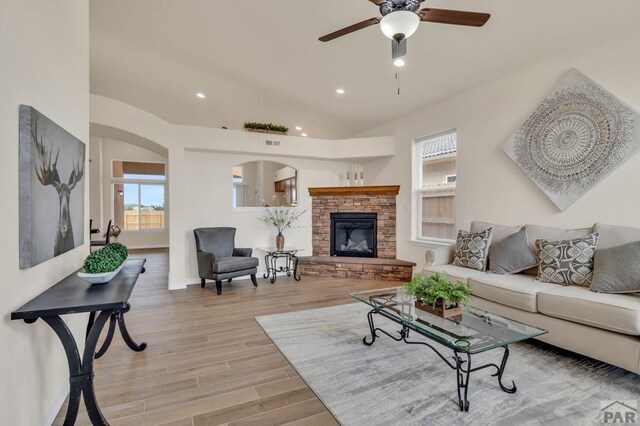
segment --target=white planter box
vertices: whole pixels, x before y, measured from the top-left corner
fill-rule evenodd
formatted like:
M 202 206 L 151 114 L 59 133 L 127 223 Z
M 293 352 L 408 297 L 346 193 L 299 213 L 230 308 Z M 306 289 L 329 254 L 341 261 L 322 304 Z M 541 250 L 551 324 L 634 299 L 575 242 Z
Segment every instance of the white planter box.
M 124 266 L 126 260 L 115 270 L 111 272 L 103 273 L 93 274 L 82 272 L 78 272 L 77 276 L 88 282 L 92 284 L 103 284 L 108 282 L 116 276 Z

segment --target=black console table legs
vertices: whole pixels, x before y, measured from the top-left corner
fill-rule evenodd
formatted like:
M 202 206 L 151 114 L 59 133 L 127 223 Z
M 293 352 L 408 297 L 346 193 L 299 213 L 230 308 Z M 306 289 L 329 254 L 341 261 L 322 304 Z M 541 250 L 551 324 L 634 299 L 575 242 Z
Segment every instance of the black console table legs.
M 64 426 L 71 426 L 75 424 L 82 395 L 83 396 L 88 415 L 93 425 L 108 425 L 96 402 L 93 384 L 93 363 L 96 346 L 103 327 L 115 310 L 105 310 L 98 315 L 90 329 L 85 344 L 84 352 L 81 360 L 76 341 L 66 324 L 59 316 L 48 317 L 42 318 L 54 331 L 63 345 L 68 362 L 70 387 L 69 400 L 64 422 Z
M 136 352 L 140 352 L 146 349 L 147 345 L 145 342 L 138 344 L 133 340 L 128 331 L 125 324 L 124 318 L 124 314 L 130 310 L 130 306 L 127 302 L 126 305 L 122 310 L 115 311 L 115 315 L 118 322 L 119 329 L 124 341 L 130 349 Z
M 95 354 L 95 358 L 97 359 L 104 355 L 109 347 L 112 341 L 114 335 L 116 322 L 115 311 L 110 317 L 109 327 L 106 338 L 101 347 Z
M 129 311 L 130 306 L 127 302 L 123 308 L 100 311 L 96 318 L 96 312 L 90 312 L 84 351 L 81 359 L 75 338 L 60 316 L 44 317 L 42 318 L 54 331 L 62 343 L 68 362 L 70 387 L 69 400 L 64 422 L 65 426 L 75 425 L 81 400 L 83 396 L 88 415 L 93 425 L 108 425 L 96 401 L 93 382 L 93 364 L 94 358 L 98 358 L 105 354 L 112 341 L 117 321 L 123 339 L 129 348 L 137 352 L 142 351 L 147 347 L 146 343 L 137 344 L 131 337 L 124 322 L 124 314 Z M 107 321 L 109 321 L 109 329 L 104 342 L 99 350 L 95 351 L 101 333 Z
M 110 322 L 107 335 L 100 349 L 96 352 L 95 357 L 97 359 L 104 355 L 108 349 L 113 339 L 115 332 L 115 327 L 117 322 L 122 337 L 124 341 L 131 350 L 138 352 L 145 350 L 147 346 L 145 342 L 138 344 L 133 340 L 129 333 L 125 323 L 124 316 L 130 309 L 130 305 L 126 303 L 124 308 L 115 310 L 111 315 Z

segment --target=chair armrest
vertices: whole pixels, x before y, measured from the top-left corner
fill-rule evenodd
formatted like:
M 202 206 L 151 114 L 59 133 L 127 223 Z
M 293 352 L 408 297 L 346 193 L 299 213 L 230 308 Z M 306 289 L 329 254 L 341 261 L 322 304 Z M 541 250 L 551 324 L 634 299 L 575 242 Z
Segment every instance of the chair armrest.
M 445 265 L 450 264 L 453 260 L 453 253 L 455 248 L 455 244 L 448 245 L 436 248 L 428 249 L 425 254 L 426 266 L 432 266 Z
M 206 252 L 197 252 L 197 258 L 199 277 L 204 278 L 210 276 L 213 268 L 213 264 L 215 261 L 216 256 L 212 253 Z
M 234 248 L 233 255 L 233 256 L 246 257 L 251 257 L 252 255 L 252 248 Z

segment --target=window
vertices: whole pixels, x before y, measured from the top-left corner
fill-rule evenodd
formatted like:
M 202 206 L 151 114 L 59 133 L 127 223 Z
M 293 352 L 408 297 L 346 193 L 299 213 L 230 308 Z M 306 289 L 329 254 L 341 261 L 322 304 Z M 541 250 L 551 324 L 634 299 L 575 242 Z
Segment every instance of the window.
M 113 201 L 114 223 L 124 230 L 131 231 L 165 229 L 165 163 L 113 161 L 112 165 Z
M 455 131 L 418 140 L 415 152 L 415 165 L 417 172 L 417 184 L 415 189 L 417 220 L 416 218 L 417 240 L 451 240 L 456 238 L 455 217 L 456 167 L 457 137 Z

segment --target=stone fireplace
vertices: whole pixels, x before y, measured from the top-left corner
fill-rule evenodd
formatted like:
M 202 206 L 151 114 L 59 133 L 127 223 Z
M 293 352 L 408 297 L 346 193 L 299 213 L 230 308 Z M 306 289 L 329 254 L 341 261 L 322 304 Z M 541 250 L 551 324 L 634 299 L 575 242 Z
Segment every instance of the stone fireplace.
M 360 187 L 336 187 L 308 188 L 312 199 L 312 237 L 313 255 L 300 258 L 299 271 L 304 275 L 396 281 L 406 281 L 411 279 L 414 263 L 396 259 L 396 197 L 399 191 L 399 186 L 364 186 Z

